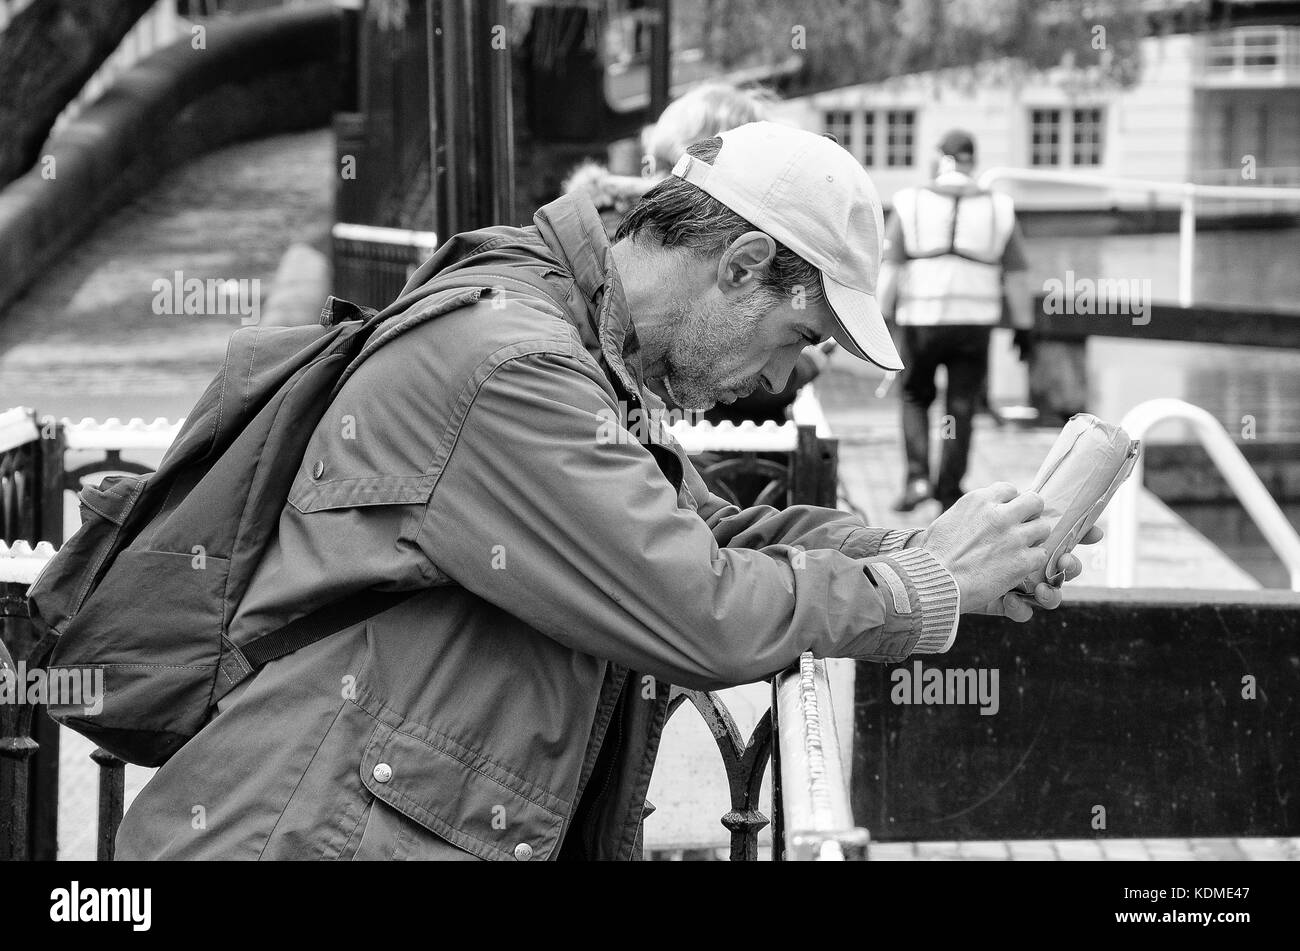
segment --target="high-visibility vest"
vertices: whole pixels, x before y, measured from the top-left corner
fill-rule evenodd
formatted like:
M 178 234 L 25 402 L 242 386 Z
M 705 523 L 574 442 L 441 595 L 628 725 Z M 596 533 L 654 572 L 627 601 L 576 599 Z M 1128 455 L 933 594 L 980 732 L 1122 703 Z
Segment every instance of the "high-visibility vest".
M 985 191 L 962 193 L 927 187 L 901 189 L 894 197 L 894 209 L 899 218 L 908 262 L 900 269 L 895 317 L 899 325 L 994 325 L 1000 321 L 1002 310 L 1002 275 L 1001 258 L 1015 227 L 1014 203 L 1008 195 Z

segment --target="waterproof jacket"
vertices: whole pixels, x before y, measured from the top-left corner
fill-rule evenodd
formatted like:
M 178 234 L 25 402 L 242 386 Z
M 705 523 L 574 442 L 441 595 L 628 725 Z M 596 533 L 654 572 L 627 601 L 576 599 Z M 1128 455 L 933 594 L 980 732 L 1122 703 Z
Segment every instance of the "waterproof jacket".
M 957 590 L 948 571 L 924 548 L 905 548 L 914 533 L 869 528 L 847 513 L 812 507 L 738 509 L 713 496 L 665 428 L 631 423 L 631 411 L 656 406 L 644 389 L 635 332 L 600 219 L 587 201 L 566 196 L 540 210 L 529 228 L 494 227 L 454 237 L 414 274 L 406 290 L 428 289 L 394 320 L 412 327 L 364 360 L 316 427 L 272 541 L 230 629 L 239 644 L 351 592 L 377 587 L 418 592 L 390 610 L 271 663 L 225 698 L 213 720 L 162 767 L 128 810 L 116 841 L 120 858 L 256 858 L 627 859 L 637 855 L 646 794 L 672 687 L 711 689 L 764 679 L 796 660 L 801 651 L 885 662 L 947 649 L 956 633 Z M 472 265 L 499 275 L 479 289 L 438 290 L 438 274 Z M 515 280 L 522 275 L 546 280 L 554 303 Z

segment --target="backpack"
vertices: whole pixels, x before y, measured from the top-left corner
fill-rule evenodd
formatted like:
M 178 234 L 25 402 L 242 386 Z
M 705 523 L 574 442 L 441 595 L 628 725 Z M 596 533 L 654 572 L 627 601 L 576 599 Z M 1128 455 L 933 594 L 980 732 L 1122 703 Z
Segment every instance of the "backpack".
M 85 674 L 103 677 L 93 705 L 49 705 L 50 716 L 128 763 L 158 767 L 205 725 L 220 698 L 267 663 L 394 606 L 416 592 L 367 592 L 315 608 L 290 624 L 236 647 L 227 631 L 271 538 L 314 430 L 336 394 L 362 360 L 415 325 L 476 301 L 484 291 L 510 284 L 567 311 L 543 283 L 467 266 L 407 292 L 382 312 L 330 297 L 317 327 L 243 327 L 232 335 L 225 363 L 185 421 L 156 471 L 141 476 L 111 476 L 80 492 L 82 525 L 45 567 L 27 594 L 31 616 L 43 635 L 27 667 L 46 667 L 50 683 L 86 683 Z

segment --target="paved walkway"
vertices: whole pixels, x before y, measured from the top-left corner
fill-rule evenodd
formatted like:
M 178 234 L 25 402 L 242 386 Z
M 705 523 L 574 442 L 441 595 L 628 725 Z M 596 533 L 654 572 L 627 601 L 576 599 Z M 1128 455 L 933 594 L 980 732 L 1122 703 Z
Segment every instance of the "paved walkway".
M 167 316 L 154 313 L 155 280 L 174 281 L 178 270 L 185 280 L 258 280 L 263 297 L 269 292 L 278 263 L 292 242 L 325 246 L 332 217 L 332 133 L 319 129 L 242 143 L 204 156 L 164 176 L 152 190 L 112 216 L 53 267 L 33 289 L 0 314 L 0 410 L 21 404 L 55 416 L 178 418 L 190 409 L 222 362 L 229 335 L 241 325 L 239 316 Z

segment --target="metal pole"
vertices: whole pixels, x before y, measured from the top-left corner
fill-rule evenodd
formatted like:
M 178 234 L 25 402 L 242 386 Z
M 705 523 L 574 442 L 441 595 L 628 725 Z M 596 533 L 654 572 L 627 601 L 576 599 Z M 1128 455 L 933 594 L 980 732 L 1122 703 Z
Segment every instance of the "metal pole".
M 1195 186 L 1186 182 L 1183 189 L 1182 206 L 1180 221 L 1179 274 L 1179 302 L 1182 307 L 1192 307 L 1193 293 L 1193 273 L 1196 231 L 1195 204 Z
M 653 22 L 649 68 L 650 77 L 650 114 L 657 118 L 668 105 L 670 96 L 671 70 L 671 0 L 650 0 L 649 7 L 652 12 Z

